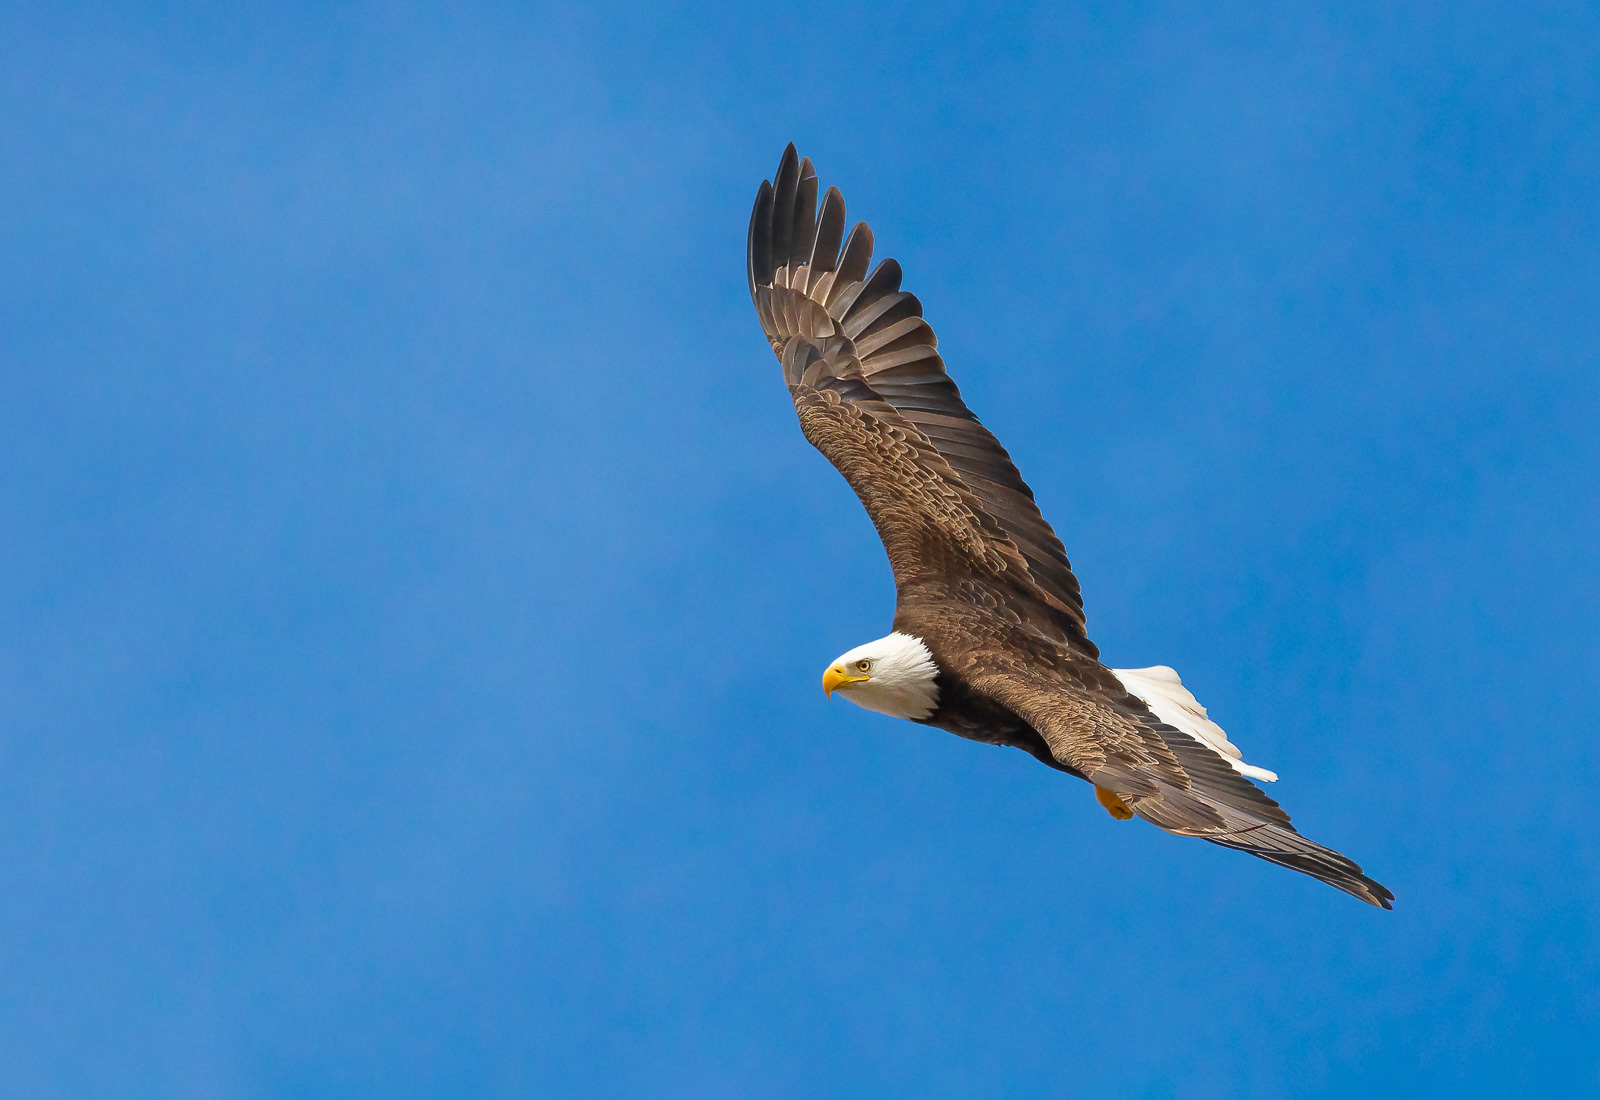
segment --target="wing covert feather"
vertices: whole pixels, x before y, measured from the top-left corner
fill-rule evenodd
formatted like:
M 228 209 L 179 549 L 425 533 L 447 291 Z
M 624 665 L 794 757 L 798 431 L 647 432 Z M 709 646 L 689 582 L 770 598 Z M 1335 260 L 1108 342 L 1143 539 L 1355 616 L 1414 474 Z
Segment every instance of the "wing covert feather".
M 858 495 L 878 531 L 900 588 L 953 572 L 969 571 L 1012 586 L 1027 576 L 1027 567 L 1019 552 L 934 448 L 853 372 L 836 373 L 839 364 L 801 337 L 792 337 L 781 356 L 804 436 L 835 465 Z

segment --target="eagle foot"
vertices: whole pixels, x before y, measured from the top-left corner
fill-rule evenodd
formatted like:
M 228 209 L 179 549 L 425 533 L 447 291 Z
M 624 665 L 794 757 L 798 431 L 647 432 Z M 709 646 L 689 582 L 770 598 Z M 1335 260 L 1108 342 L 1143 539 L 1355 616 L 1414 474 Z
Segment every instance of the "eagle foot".
M 1097 800 L 1110 814 L 1116 820 L 1130 820 L 1134 815 L 1132 809 L 1115 793 L 1096 784 L 1095 789 Z

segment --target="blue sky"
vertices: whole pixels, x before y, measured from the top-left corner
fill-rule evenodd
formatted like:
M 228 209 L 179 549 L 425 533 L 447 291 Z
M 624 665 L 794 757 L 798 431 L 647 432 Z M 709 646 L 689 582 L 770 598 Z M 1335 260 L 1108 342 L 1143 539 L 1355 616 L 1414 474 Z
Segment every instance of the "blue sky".
M 559 7 L 64 5 L 0 10 L 0 807 L 0 1067 L 16 1096 L 1125 1096 L 1574 1095 L 1600 1086 L 1600 825 L 1595 806 L 1600 433 L 1600 23 L 1580 5 L 1210 5 Z M 1113 665 L 1173 664 L 1311 836 L 1351 854 L 1398 894 L 1391 914 L 1245 856 L 1110 820 L 1083 786 L 1030 760 L 824 700 L 817 679 L 834 654 L 886 631 L 894 600 L 882 549 L 846 485 L 803 440 L 743 285 L 748 203 L 792 139 L 904 267 L 968 401 L 1012 451 L 1074 559 L 1094 636 Z

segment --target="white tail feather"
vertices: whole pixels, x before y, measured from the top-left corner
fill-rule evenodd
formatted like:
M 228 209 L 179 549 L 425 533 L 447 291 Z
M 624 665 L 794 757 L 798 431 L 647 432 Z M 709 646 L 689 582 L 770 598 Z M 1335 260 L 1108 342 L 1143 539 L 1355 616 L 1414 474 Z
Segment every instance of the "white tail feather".
M 1183 685 L 1176 671 L 1166 665 L 1140 669 L 1111 669 L 1127 690 L 1146 704 L 1158 719 L 1191 736 L 1223 757 L 1237 772 L 1250 777 L 1275 782 L 1279 778 L 1274 772 L 1244 763 L 1239 749 L 1229 741 L 1224 731 L 1208 718 L 1206 710 Z

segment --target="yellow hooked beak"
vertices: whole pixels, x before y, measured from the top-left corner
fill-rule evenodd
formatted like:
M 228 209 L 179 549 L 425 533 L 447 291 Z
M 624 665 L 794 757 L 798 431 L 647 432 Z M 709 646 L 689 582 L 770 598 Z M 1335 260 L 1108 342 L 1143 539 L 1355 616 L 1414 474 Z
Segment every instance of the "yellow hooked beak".
M 822 682 L 825 693 L 831 698 L 832 691 L 847 685 L 868 680 L 870 677 L 866 675 L 852 675 L 846 672 L 842 666 L 836 665 L 829 668 L 824 674 Z

